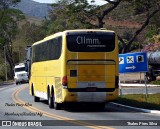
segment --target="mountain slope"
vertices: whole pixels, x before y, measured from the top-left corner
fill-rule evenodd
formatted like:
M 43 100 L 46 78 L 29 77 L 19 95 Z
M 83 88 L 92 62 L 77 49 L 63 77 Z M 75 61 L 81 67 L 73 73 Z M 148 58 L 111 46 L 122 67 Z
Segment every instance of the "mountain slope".
M 25 14 L 28 16 L 35 17 L 40 19 L 44 19 L 43 18 L 48 16 L 48 12 L 51 8 L 49 4 L 41 3 L 36 2 L 31 0 L 21 0 L 21 2 L 17 4 L 14 8 L 16 8 L 20 10 Z

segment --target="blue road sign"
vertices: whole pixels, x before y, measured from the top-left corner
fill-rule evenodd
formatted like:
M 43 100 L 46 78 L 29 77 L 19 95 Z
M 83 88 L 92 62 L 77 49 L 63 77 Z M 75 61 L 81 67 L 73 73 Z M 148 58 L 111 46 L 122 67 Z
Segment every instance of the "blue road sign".
M 135 53 L 119 54 L 119 73 L 124 73 L 139 72 L 148 72 L 148 67 L 147 54 L 144 52 L 137 52 Z

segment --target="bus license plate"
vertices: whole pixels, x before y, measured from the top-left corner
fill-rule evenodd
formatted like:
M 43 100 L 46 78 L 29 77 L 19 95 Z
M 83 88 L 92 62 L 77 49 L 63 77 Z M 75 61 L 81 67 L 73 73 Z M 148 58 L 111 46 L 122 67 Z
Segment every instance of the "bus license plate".
M 87 86 L 86 91 L 90 92 L 94 92 L 98 89 L 95 87 L 88 87 Z

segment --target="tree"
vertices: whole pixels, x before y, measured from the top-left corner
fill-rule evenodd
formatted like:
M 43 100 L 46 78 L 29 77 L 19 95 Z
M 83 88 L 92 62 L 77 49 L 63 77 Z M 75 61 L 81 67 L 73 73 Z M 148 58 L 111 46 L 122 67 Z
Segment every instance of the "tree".
M 74 15 L 71 16 L 69 15 L 67 9 L 68 11 L 68 7 L 70 4 L 71 0 L 67 1 L 68 0 L 62 0 L 57 3 L 52 5 L 53 7 L 53 11 L 50 12 L 49 16 L 50 20 L 45 20 L 44 22 L 46 26 L 47 24 L 48 34 L 49 35 L 53 33 L 57 33 L 55 32 L 62 31 L 68 29 L 86 28 L 90 28 L 89 27 L 87 24 L 83 24 L 78 20 L 74 18 L 73 19 Z
M 94 5 L 95 4 L 91 5 L 90 5 L 87 0 L 75 0 L 74 2 L 70 4 L 68 8 L 70 9 L 68 10 L 70 10 L 68 14 L 72 14 L 78 17 L 76 18 L 82 22 L 82 23 L 87 24 L 91 24 L 97 28 L 102 28 L 105 23 L 104 20 L 105 16 L 106 16 L 120 4 L 121 0 L 103 0 L 109 3 L 102 6 Z M 91 2 L 94 3 L 94 0 Z
M 53 11 L 51 11 L 49 15 L 50 19 L 50 20 L 45 19 L 44 23 L 47 24 L 48 32 L 47 34 L 50 35 L 48 34 L 57 33 L 55 32 L 66 30 L 64 29 L 69 28 L 67 24 L 69 23 L 67 22 L 68 20 L 67 16 L 65 12 L 67 11 L 65 11 L 66 9 L 66 5 L 68 5 L 68 1 L 64 1 L 66 0 L 62 1 L 58 1 L 58 3 L 52 5 L 53 9 Z
M 160 0 L 134 0 L 130 2 L 135 6 L 135 13 L 137 14 L 144 13 L 145 15 L 145 20 L 142 21 L 142 23 L 141 27 L 137 30 L 135 32 L 128 42 L 126 45 L 124 41 L 119 35 L 119 40 L 121 41 L 123 48 L 122 53 L 124 53 L 128 52 L 129 49 L 136 37 L 144 30 L 149 23 L 152 17 L 160 11 Z
M 12 42 L 16 35 L 18 29 L 17 28 L 17 22 L 22 19 L 24 18 L 24 17 L 21 11 L 14 9 L 10 8 L 10 7 L 15 5 L 19 2 L 21 1 L 19 0 L 0 0 L 0 31 L 1 29 L 0 34 L 0 44 L 1 48 L 4 48 L 6 53 L 5 52 L 7 60 L 9 63 L 11 69 L 11 73 L 12 72 L 14 65 L 14 63 L 12 57 L 12 43 L 14 42 Z M 11 75 L 12 77 L 12 74 Z
M 80 23 L 91 25 L 97 28 L 102 28 L 105 23 L 104 20 L 105 16 L 107 15 L 113 10 L 120 4 L 121 0 L 104 0 L 109 3 L 102 6 L 95 5 L 93 4 L 89 4 L 87 0 L 72 0 L 72 2 L 70 2 L 70 3 L 67 7 L 67 12 L 68 16 L 72 17 L 74 19 L 78 19 L 76 20 L 82 22 Z M 91 2 L 94 3 L 94 0 Z
M 151 52 L 155 51 L 160 50 L 160 34 L 156 35 L 154 35 L 150 38 L 147 38 L 145 42 L 147 43 L 145 44 L 143 50 L 142 51 L 148 52 L 149 51 L 153 51 Z
M 69 10 L 70 10 L 68 14 L 70 14 L 70 16 L 75 14 L 77 16 L 76 18 L 80 20 L 82 23 L 86 24 L 91 24 L 96 23 L 97 20 L 98 25 L 94 24 L 95 25 L 99 28 L 102 28 L 105 23 L 104 20 L 105 16 L 106 16 L 112 11 L 123 1 L 131 3 L 133 6 L 134 4 L 135 15 L 145 14 L 146 15 L 145 18 L 147 19 L 143 20 L 143 19 L 141 20 L 142 24 L 140 28 L 136 30 L 132 37 L 129 39 L 127 43 L 126 42 L 119 34 L 118 36 L 120 41 L 122 45 L 123 50 L 119 52 L 121 53 L 125 53 L 133 49 L 130 49 L 136 38 L 145 28 L 149 23 L 152 17 L 160 11 L 160 0 L 129 0 L 131 1 L 125 0 L 115 0 L 117 1 L 111 0 L 104 0 L 106 1 L 111 5 L 107 6 L 109 5 L 97 6 L 90 6 L 86 0 L 76 0 L 76 1 L 70 4 L 69 6 Z M 140 44 L 139 46 L 141 46 Z M 133 46 L 132 48 L 134 48 Z
M 105 23 L 105 17 L 110 13 L 122 2 L 127 2 L 133 5 L 135 13 L 133 13 L 137 16 L 138 15 L 145 14 L 145 18 L 140 18 L 141 26 L 139 29 L 137 29 L 127 41 L 122 38 L 121 35 L 118 34 L 119 39 L 121 43 L 121 48 L 124 48 L 119 52 L 121 53 L 125 53 L 131 50 L 132 49 L 130 49 L 134 42 L 136 38 L 146 27 L 149 23 L 152 17 L 160 11 L 160 0 L 112 0 L 104 0 L 109 3 L 102 6 L 90 5 L 87 0 L 61 0 L 58 4 L 54 4 L 54 7 L 59 7 L 59 12 L 55 14 L 53 19 L 53 17 L 50 19 L 55 23 L 57 20 L 56 24 L 52 24 L 51 28 L 58 28 L 56 31 L 59 29 L 61 30 L 72 27 L 72 29 L 85 27 L 86 28 L 102 28 Z M 72 23 L 72 26 L 66 26 L 70 24 L 68 23 Z M 80 27 L 82 23 L 83 25 L 84 26 Z M 54 16 L 53 15 L 49 15 L 52 16 Z M 53 32 L 52 29 L 51 32 Z M 141 44 L 138 45 L 141 46 Z M 58 18 L 61 17 L 60 19 Z
M 25 44 L 28 45 L 30 45 L 37 41 L 41 40 L 42 39 L 46 36 L 45 28 L 43 28 L 43 26 L 35 24 L 35 23 L 26 22 L 23 26 L 22 24 L 22 28 L 21 31 L 23 34 L 25 40 Z
M 15 31 L 16 22 L 14 21 L 19 21 L 22 17 L 22 12 L 21 12 L 18 10 L 16 10 L 9 7 L 18 4 L 16 3 L 21 1 L 19 0 L 0 0 L 0 24 L 1 34 L 0 32 L 1 36 L 1 45 L 4 45 L 6 40 L 9 40 L 10 42 L 10 37 L 12 32 L 16 32 Z
M 87 28 L 102 28 L 105 23 L 104 20 L 103 22 L 105 16 L 115 8 L 117 7 L 121 0 L 114 1 L 110 0 L 105 0 L 110 4 L 109 8 L 108 5 L 106 10 L 105 6 L 106 8 L 105 4 L 104 6 L 90 5 L 87 0 L 60 0 L 62 1 L 58 1 L 58 3 L 51 5 L 53 6 L 53 10 L 50 14 L 51 23 L 49 25 L 49 34 L 54 32 L 61 31 L 67 29 Z M 91 2 L 94 3 L 94 0 Z

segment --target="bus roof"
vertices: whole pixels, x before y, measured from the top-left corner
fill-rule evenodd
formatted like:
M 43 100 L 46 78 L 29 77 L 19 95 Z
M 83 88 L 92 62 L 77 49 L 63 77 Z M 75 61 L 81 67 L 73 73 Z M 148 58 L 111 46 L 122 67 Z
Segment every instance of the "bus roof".
M 101 29 L 82 29 L 70 30 L 66 30 L 62 32 L 58 32 L 49 36 L 48 36 L 41 40 L 34 43 L 32 46 L 36 45 L 43 42 L 51 39 L 55 37 L 63 35 L 64 33 L 73 32 L 80 32 L 91 31 L 95 31 L 99 32 L 97 31 L 102 32 L 115 32 L 111 30 L 108 30 L 103 28 Z
M 89 31 L 93 31 L 106 32 L 115 32 L 111 30 L 108 30 L 103 28 L 101 29 L 80 29 L 72 30 L 68 30 L 64 31 L 65 33 L 70 32 L 78 32 L 83 31 L 81 32 Z

